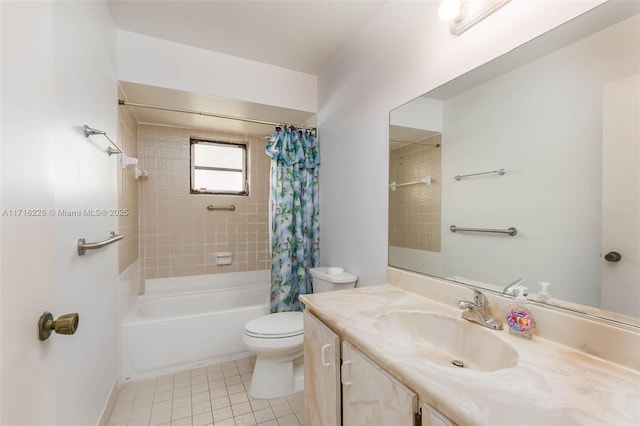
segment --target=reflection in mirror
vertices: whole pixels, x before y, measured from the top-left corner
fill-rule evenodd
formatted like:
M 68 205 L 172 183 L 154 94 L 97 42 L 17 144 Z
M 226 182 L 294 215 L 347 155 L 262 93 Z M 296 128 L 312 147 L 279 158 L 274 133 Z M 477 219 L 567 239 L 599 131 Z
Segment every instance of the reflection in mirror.
M 550 282 L 551 299 L 544 302 L 640 327 L 640 61 L 640 10 L 637 2 L 609 2 L 499 58 L 397 108 L 390 112 L 389 217 L 389 265 L 502 292 L 505 286 L 519 278 L 525 279 L 531 299 L 540 301 L 541 282 Z M 451 226 L 493 230 L 517 228 L 517 234 L 449 231 Z M 430 176 L 430 186 L 420 180 Z M 457 175 L 473 175 L 456 181 Z M 503 169 L 504 174 L 486 172 Z
M 390 125 L 389 175 L 390 181 L 389 206 L 389 259 L 404 259 L 404 268 L 437 275 L 441 274 L 437 254 L 441 253 L 441 132 L 396 125 Z M 391 261 L 392 266 L 402 261 Z

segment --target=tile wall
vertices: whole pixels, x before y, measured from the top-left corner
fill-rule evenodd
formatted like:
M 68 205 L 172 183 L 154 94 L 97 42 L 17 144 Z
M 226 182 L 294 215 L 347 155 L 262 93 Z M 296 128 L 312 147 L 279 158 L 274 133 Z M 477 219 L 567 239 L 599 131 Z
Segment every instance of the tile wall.
M 121 159 L 118 155 L 118 210 L 126 210 L 127 214 L 119 216 L 118 221 L 119 233 L 124 234 L 124 239 L 118 243 L 119 257 L 119 273 L 123 273 L 129 266 L 139 258 L 139 202 L 138 181 L 134 177 L 134 170 L 130 167 L 123 169 L 120 165 Z M 129 157 L 138 157 L 138 123 L 129 107 L 119 106 L 118 111 L 118 126 L 117 141 Z M 119 97 L 124 98 L 123 93 L 119 87 Z
M 261 270 L 270 268 L 269 234 L 268 223 L 269 171 L 270 160 L 264 152 L 265 143 L 261 138 L 215 132 L 207 132 L 181 128 L 142 124 L 138 127 L 140 161 L 148 173 L 148 177 L 140 182 L 140 248 L 141 274 L 143 279 Z M 249 167 L 249 196 L 229 196 L 190 194 L 190 137 L 212 140 L 248 143 Z M 215 264 L 216 252 L 232 252 L 233 264 L 224 266 Z M 205 208 L 210 204 L 219 205 L 235 205 L 235 211 L 209 211 Z
M 389 182 L 404 183 L 418 181 L 427 176 L 431 176 L 432 182 L 431 186 L 419 184 L 396 188 L 396 191 L 389 190 L 389 245 L 394 246 L 436 252 L 441 252 L 441 149 L 418 144 L 411 144 L 390 151 L 390 157 Z M 441 135 L 436 135 L 424 142 L 433 145 L 441 143 Z

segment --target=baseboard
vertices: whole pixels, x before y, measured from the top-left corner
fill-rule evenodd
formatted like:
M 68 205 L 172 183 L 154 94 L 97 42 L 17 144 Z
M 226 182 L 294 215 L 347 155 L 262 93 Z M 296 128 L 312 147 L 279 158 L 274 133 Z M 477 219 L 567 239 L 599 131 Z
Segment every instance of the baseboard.
M 118 381 L 116 376 L 108 398 L 105 404 L 105 406 L 101 415 L 97 426 L 107 426 L 109 419 L 117 398 L 118 394 Z

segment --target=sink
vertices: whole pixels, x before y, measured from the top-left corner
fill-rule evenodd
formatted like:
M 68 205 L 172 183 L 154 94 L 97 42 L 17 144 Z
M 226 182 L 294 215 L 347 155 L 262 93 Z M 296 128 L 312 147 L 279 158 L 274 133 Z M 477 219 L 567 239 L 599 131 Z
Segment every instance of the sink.
M 489 372 L 514 367 L 518 359 L 517 353 L 512 346 L 495 335 L 496 332 L 464 320 L 435 313 L 401 311 L 384 314 L 377 318 L 375 326 L 383 338 L 392 344 L 394 348 L 404 352 L 410 351 L 414 354 L 427 360 L 441 365 L 478 371 Z

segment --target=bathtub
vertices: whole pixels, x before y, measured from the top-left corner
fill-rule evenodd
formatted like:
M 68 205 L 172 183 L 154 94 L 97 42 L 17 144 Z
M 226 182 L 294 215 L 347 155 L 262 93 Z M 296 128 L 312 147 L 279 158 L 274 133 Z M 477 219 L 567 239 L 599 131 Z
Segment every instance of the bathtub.
M 249 355 L 242 342 L 245 322 L 269 313 L 269 271 L 247 273 L 217 274 L 213 276 L 183 277 L 158 280 L 147 280 L 145 287 L 150 295 L 138 296 L 134 306 L 121 325 L 121 364 L 120 373 L 121 381 L 140 379 L 197 367 L 221 361 L 241 358 Z M 195 291 L 193 281 L 198 283 Z M 186 288 L 190 291 L 175 291 Z

